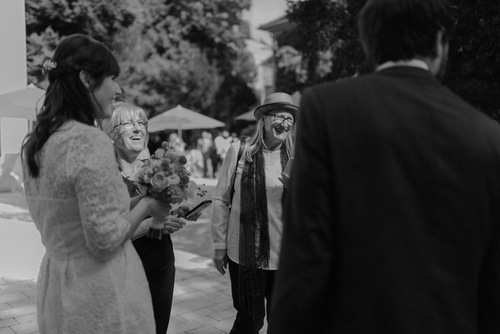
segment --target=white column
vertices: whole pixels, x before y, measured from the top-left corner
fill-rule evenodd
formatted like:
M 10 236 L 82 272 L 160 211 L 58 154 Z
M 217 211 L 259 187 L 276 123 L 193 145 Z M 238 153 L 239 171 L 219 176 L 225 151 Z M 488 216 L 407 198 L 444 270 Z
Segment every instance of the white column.
M 24 0 L 0 0 L 0 95 L 28 87 L 27 86 L 26 48 L 25 27 L 25 8 Z M 41 243 L 39 234 L 35 227 L 32 223 L 1 217 L 0 222 L 0 277 L 8 277 L 16 279 L 36 279 L 41 260 L 45 250 Z M 0 163 L 4 162 L 5 154 L 19 152 L 22 141 L 27 132 L 27 120 L 18 118 L 0 118 L 0 144 L 1 149 Z M 25 204 L 17 203 L 13 204 L 17 197 L 11 196 L 9 204 L 0 203 L 0 212 L 26 212 Z
M 25 11 L 25 4 L 23 0 L 0 0 L 0 95 L 27 87 L 26 42 Z M 19 152 L 22 141 L 27 133 L 28 129 L 28 124 L 27 120 L 14 118 L 0 118 L 0 154 L 3 158 L 6 153 L 15 153 Z

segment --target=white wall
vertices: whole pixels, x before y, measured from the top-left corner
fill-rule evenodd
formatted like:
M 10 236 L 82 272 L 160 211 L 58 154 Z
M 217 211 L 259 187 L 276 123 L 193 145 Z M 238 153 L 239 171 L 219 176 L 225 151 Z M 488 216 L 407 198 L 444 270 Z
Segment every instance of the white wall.
M 4 94 L 13 91 L 26 88 L 27 84 L 26 49 L 25 26 L 25 5 L 23 0 L 0 0 L 0 94 Z M 6 153 L 17 153 L 20 149 L 22 141 L 27 132 L 28 126 L 27 120 L 14 118 L 0 118 L 0 154 L 3 158 Z

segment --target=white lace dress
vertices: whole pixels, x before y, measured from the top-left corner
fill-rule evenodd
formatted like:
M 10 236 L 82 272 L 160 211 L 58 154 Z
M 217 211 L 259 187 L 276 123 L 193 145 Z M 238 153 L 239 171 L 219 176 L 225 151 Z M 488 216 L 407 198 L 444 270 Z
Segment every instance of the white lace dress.
M 128 211 L 130 198 L 118 170 L 112 143 L 101 130 L 73 121 L 64 124 L 45 144 L 40 158 L 41 170 L 38 178 L 31 178 L 23 162 L 25 189 L 30 212 L 47 252 L 42 261 L 39 275 L 37 308 L 40 333 L 86 333 L 154 333 L 154 318 L 150 293 L 141 261 L 130 241 L 123 242 L 130 226 L 123 217 Z

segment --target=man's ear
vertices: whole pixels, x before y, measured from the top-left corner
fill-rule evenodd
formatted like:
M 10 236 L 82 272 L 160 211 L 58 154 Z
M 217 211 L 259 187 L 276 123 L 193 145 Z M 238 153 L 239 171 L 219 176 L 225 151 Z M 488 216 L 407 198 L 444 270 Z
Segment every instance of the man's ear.
M 449 45 L 447 39 L 444 38 L 444 31 L 441 30 L 436 33 L 435 48 L 435 57 L 428 57 L 428 63 L 431 73 L 437 76 L 441 76 L 444 75 L 444 69 L 445 71 L 448 55 L 448 49 Z
M 91 85 L 92 87 L 91 80 L 89 73 L 83 70 L 82 69 L 79 73 L 79 77 L 81 81 L 87 89 L 90 89 Z
M 436 54 L 438 57 L 442 57 L 444 53 L 446 53 L 449 45 L 447 39 L 445 39 L 444 35 L 444 31 L 440 30 L 441 31 L 438 31 L 436 38 Z

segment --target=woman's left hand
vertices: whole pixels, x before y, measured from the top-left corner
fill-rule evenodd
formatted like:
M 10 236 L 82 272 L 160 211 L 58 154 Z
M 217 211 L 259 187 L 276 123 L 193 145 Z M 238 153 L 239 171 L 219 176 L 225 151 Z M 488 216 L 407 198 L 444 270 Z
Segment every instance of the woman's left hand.
M 164 224 L 163 229 L 163 233 L 166 234 L 170 234 L 174 233 L 183 227 L 187 222 L 187 220 L 183 218 L 178 217 L 174 215 L 170 215 L 166 217 L 166 221 Z
M 285 173 L 281 173 L 281 177 L 278 178 L 282 183 L 285 189 L 288 189 L 289 185 L 290 179 L 289 175 Z

